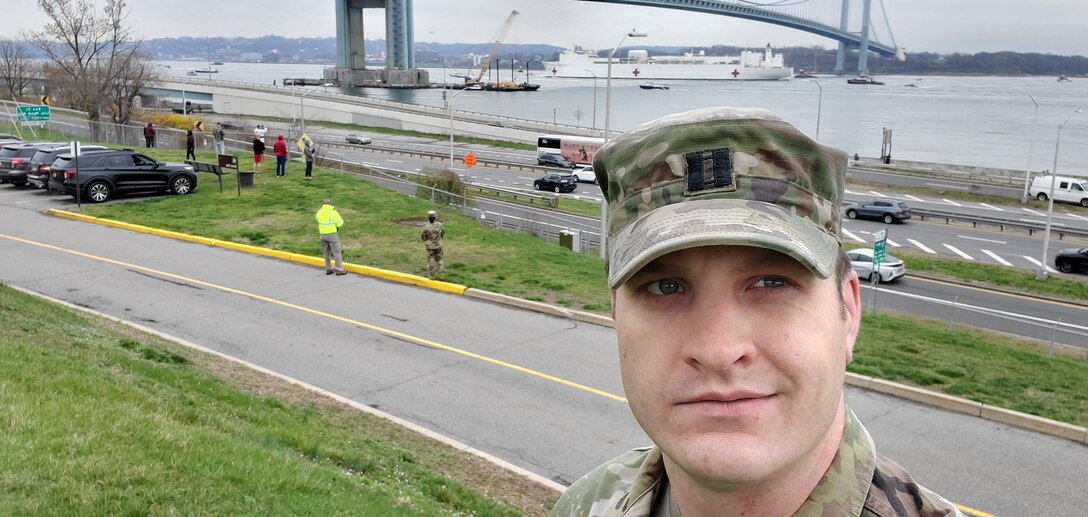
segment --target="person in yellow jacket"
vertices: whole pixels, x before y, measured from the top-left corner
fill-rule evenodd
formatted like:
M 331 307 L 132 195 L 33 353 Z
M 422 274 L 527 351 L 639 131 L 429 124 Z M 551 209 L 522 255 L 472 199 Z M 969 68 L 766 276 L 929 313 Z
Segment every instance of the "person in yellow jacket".
M 323 205 L 317 212 L 315 218 L 318 226 L 325 264 L 326 275 L 346 275 L 342 265 L 341 242 L 337 231 L 345 222 L 333 206 L 330 199 L 325 199 Z M 331 268 L 333 258 L 335 262 L 335 269 Z

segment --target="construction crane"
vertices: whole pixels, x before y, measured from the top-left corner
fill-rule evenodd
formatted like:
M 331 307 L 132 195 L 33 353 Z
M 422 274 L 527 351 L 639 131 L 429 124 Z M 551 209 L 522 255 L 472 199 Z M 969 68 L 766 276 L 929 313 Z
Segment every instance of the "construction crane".
M 515 18 L 520 13 L 514 9 L 501 27 L 496 37 L 492 43 L 487 57 L 481 64 L 480 72 L 474 80 L 465 81 L 470 84 L 478 84 L 482 78 L 489 70 L 492 62 L 495 58 Z

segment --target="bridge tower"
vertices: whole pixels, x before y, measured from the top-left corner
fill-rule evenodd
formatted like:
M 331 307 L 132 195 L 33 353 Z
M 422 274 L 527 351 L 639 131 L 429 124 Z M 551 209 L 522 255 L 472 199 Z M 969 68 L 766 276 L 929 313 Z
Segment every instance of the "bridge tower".
M 337 34 L 337 67 L 325 70 L 325 80 L 348 86 L 421 86 L 430 83 L 427 71 L 414 68 L 413 0 L 333 0 L 335 4 L 335 14 Z M 386 32 L 386 63 L 384 68 L 367 69 L 366 62 L 364 24 L 364 9 L 384 9 Z
M 858 72 L 863 75 L 868 73 L 867 64 L 869 41 L 871 6 L 871 0 L 862 0 L 863 4 L 862 25 L 860 35 L 860 39 L 858 63 Z M 839 75 L 843 74 L 845 66 L 845 57 L 847 46 L 845 42 L 839 41 L 834 72 Z M 842 7 L 840 25 L 840 30 L 847 31 L 849 18 L 851 0 L 842 0 Z

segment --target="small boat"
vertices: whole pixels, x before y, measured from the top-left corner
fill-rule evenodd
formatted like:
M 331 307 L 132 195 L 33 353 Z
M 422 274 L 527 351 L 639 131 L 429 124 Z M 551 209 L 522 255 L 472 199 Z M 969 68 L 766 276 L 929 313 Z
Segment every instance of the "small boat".
M 190 70 L 186 72 L 186 75 L 191 76 L 196 76 L 197 74 L 198 73 L 194 70 Z
M 1071 81 L 1068 77 L 1063 74 L 1057 78 L 1058 83 L 1059 82 L 1071 82 Z
M 863 74 L 855 78 L 851 78 L 847 80 L 847 84 L 877 85 L 884 85 L 885 83 L 878 81 L 867 75 Z
M 501 91 L 505 92 L 520 91 L 536 91 L 540 89 L 540 85 L 525 82 L 521 83 L 509 82 L 496 82 L 482 85 L 482 89 L 489 91 Z
M 210 63 L 213 66 L 220 66 L 224 64 L 223 62 L 219 61 L 214 61 Z
M 209 74 L 215 73 L 219 73 L 219 70 L 218 70 L 214 68 L 207 68 L 203 69 L 197 69 L 193 71 L 198 74 L 204 73 Z
M 795 78 L 806 79 L 810 79 L 819 77 L 817 75 L 811 72 L 805 70 L 801 68 L 798 73 L 794 75 Z
M 666 84 L 653 82 L 649 82 L 647 83 L 642 83 L 638 86 L 642 89 L 647 90 L 669 90 L 670 86 Z

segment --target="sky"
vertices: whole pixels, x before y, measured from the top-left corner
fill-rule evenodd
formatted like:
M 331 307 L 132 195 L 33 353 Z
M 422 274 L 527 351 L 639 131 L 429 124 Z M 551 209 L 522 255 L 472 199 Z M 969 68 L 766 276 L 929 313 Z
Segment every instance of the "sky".
M 666 9 L 580 0 L 414 0 L 416 48 L 427 42 L 450 43 L 489 43 L 514 9 L 520 13 L 505 41 L 512 43 L 538 43 L 606 49 L 615 46 L 626 32 L 635 29 L 648 35 L 639 41 L 645 45 L 692 46 L 726 45 L 760 47 L 764 45 L 836 47 L 834 41 L 805 32 L 736 18 Z M 1001 51 L 1036 52 L 1066 55 L 1088 55 L 1088 0 L 873 0 L 874 18 L 880 41 L 888 43 L 891 38 L 908 52 L 968 53 Z M 270 34 L 291 37 L 326 37 L 335 35 L 333 0 L 128 0 L 131 7 L 130 22 L 144 39 L 164 37 L 262 36 Z M 35 29 L 44 21 L 35 0 L 0 0 L 5 22 L 0 25 L 0 39 L 17 38 L 21 29 Z M 367 39 L 384 37 L 383 15 L 380 10 L 366 10 Z M 833 13 L 840 0 L 807 0 L 816 8 Z M 892 35 L 885 29 L 880 4 L 884 4 Z M 81 0 L 101 6 L 105 0 Z M 770 4 L 777 0 L 748 0 Z

